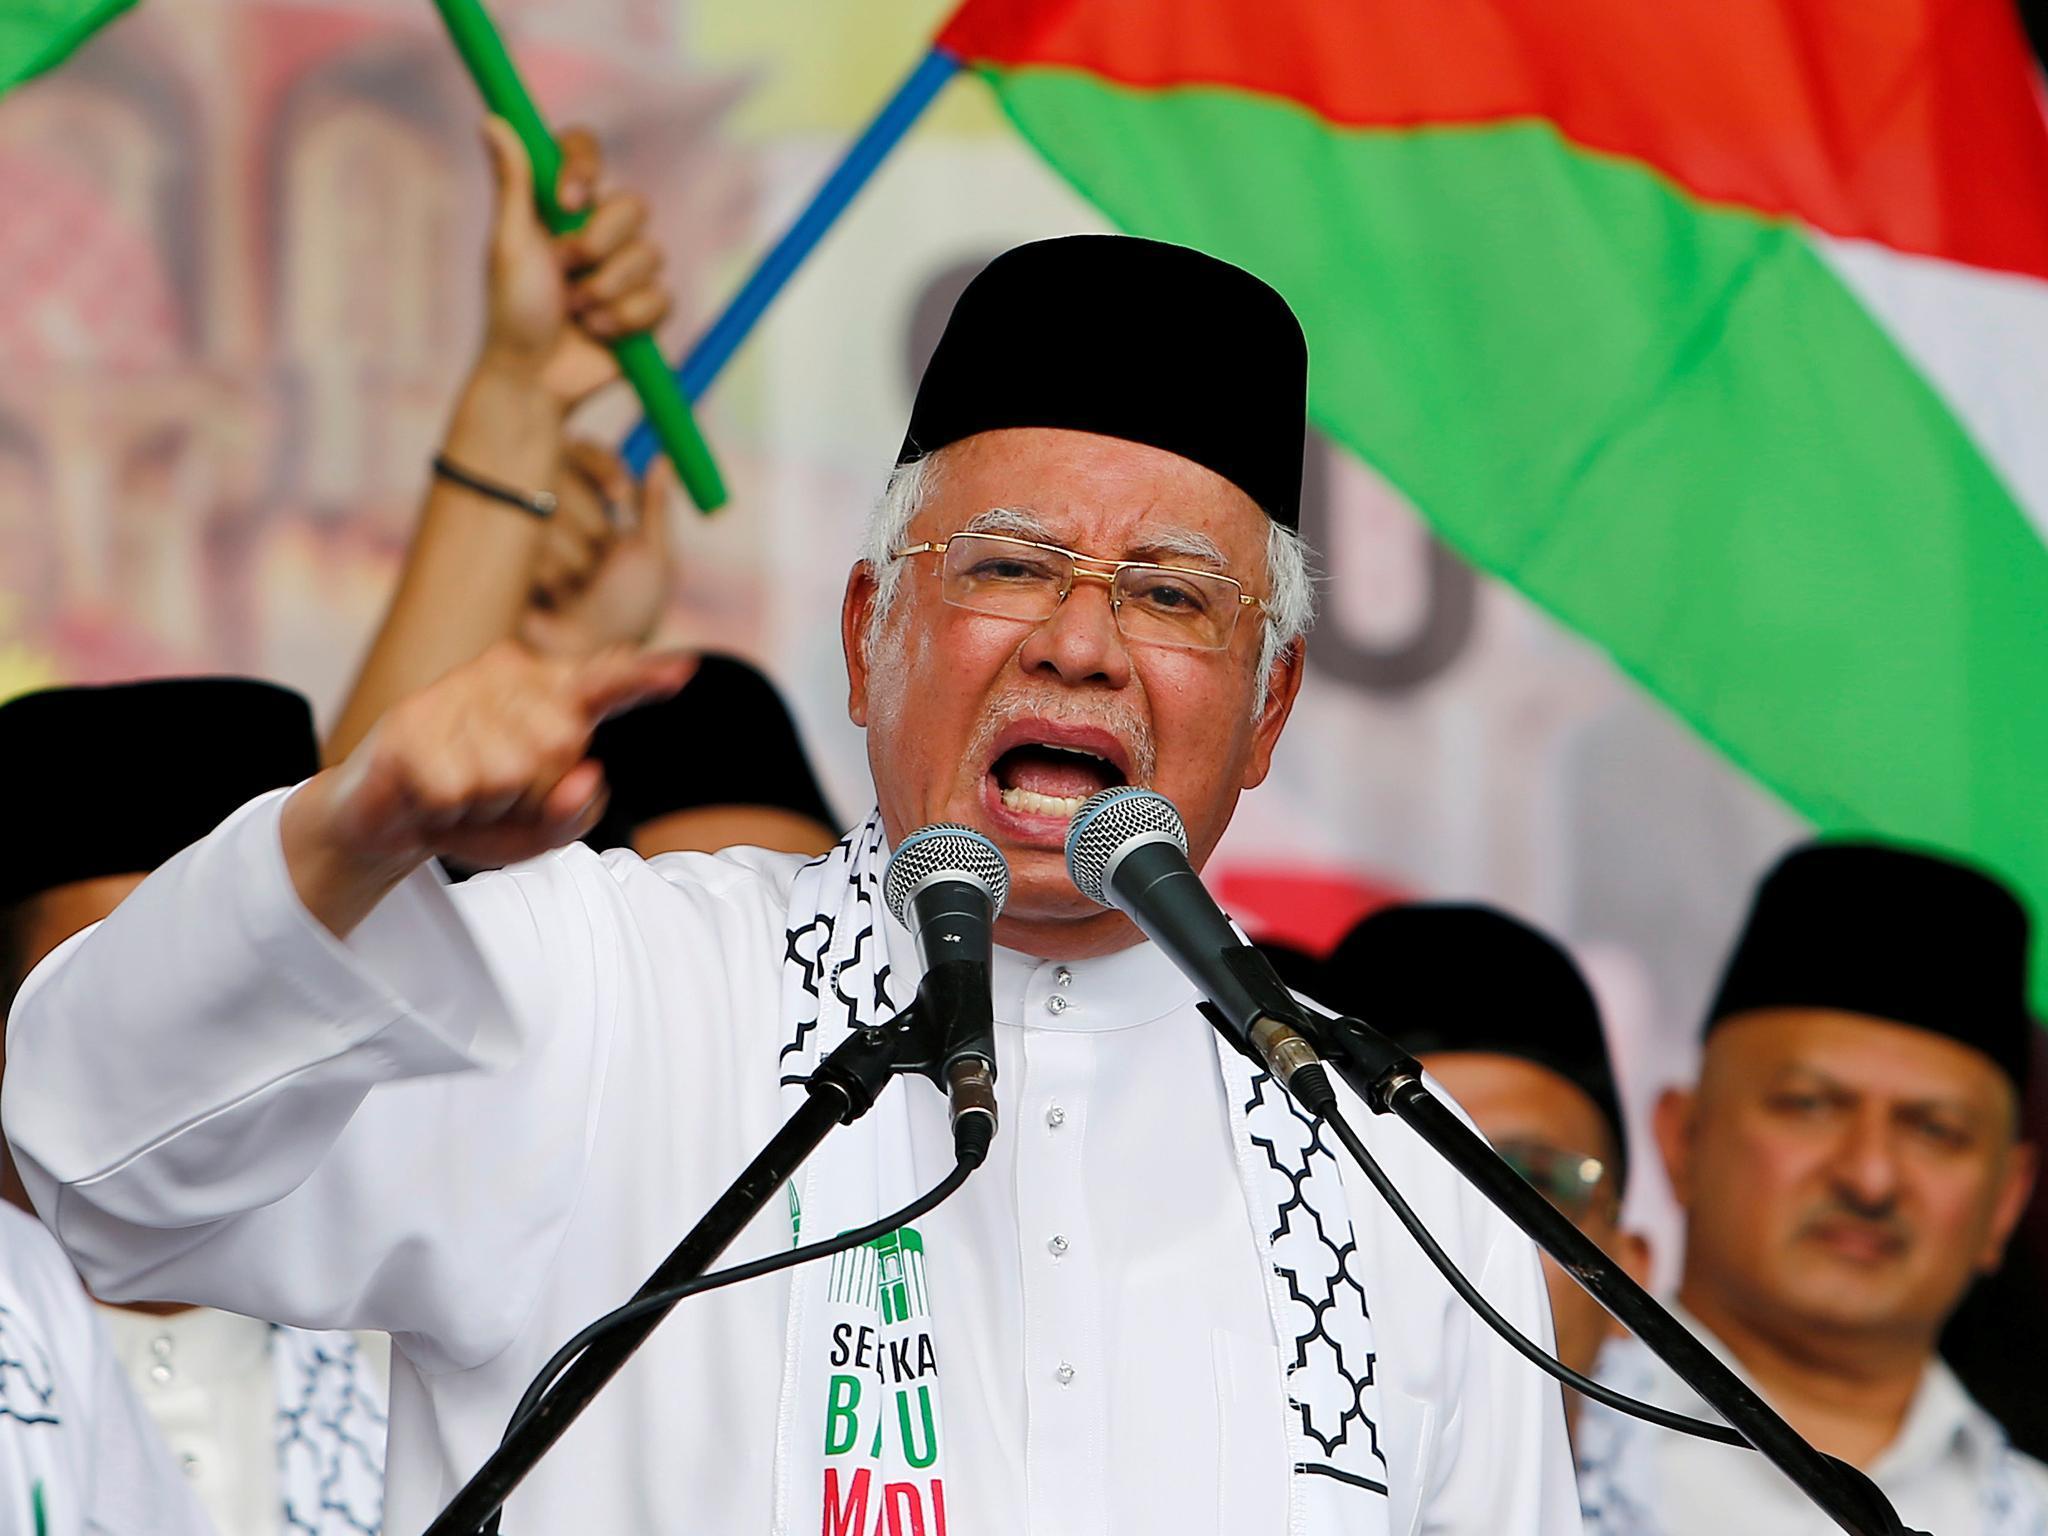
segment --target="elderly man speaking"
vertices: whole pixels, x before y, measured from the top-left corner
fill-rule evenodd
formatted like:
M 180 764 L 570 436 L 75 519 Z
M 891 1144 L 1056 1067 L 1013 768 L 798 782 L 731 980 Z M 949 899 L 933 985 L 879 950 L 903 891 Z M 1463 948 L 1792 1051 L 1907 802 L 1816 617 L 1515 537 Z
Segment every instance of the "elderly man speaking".
M 865 727 L 879 809 L 822 860 L 745 850 L 642 859 L 566 845 L 600 812 L 603 788 L 584 746 L 605 713 L 676 684 L 671 660 L 614 654 L 573 666 L 499 648 L 395 707 L 344 764 L 245 809 L 150 878 L 106 923 L 61 949 L 25 988 L 11 1037 L 4 1115 L 33 1197 L 103 1294 L 187 1298 L 306 1326 L 387 1328 L 395 1337 L 388 1526 L 416 1532 L 494 1446 L 527 1381 L 560 1342 L 630 1293 L 784 1119 L 820 1052 L 910 1000 L 917 951 L 876 895 L 884 851 L 927 822 L 967 822 L 997 841 L 1013 870 L 993 985 L 1004 1123 L 989 1162 L 956 1197 L 867 1251 L 687 1301 L 507 1505 L 507 1530 L 1011 1536 L 1027 1533 L 1502 1533 L 1577 1530 L 1578 1515 L 1557 1390 L 1472 1319 L 1361 1183 L 1348 1180 L 1274 1085 L 1217 1042 L 1185 980 L 1124 918 L 1078 895 L 1061 860 L 1069 817 L 1088 794 L 1123 781 L 1151 785 L 1180 807 L 1198 865 L 1267 767 L 1299 685 L 1309 594 L 1296 534 L 1307 370 L 1302 332 L 1279 296 L 1245 272 L 1185 249 L 1113 236 L 1028 244 L 993 261 L 963 297 L 919 390 L 902 455 L 848 584 L 842 616 L 852 718 Z M 944 1100 L 913 1081 L 831 1138 L 727 1258 L 752 1257 L 865 1224 L 939 1181 L 953 1163 Z M 1370 1124 L 1376 1153 L 1469 1276 L 1525 1331 L 1549 1337 L 1535 1253 L 1398 1123 Z M 448 888 L 437 855 L 515 867 Z

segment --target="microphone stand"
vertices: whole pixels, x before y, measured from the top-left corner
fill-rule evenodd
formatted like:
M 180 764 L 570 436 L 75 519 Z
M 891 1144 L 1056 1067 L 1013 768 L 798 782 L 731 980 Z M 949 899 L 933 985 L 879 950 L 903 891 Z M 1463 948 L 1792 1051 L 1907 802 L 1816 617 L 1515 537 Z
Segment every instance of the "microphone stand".
M 1566 1271 L 1842 1528 L 1856 1536 L 1899 1536 L 1908 1530 L 1878 1487 L 1860 1470 L 1811 1446 L 1745 1383 L 1564 1216 L 1422 1083 L 1420 1064 L 1358 1018 L 1327 1018 L 1305 1012 L 1295 1025 L 1317 1042 L 1324 1056 L 1376 1114 L 1396 1114 Z M 1236 1034 L 1217 1024 L 1234 1043 Z
M 866 1113 L 893 1077 L 909 1071 L 928 1076 L 942 1088 L 940 1030 L 921 1013 L 922 996 L 884 1025 L 856 1031 L 823 1059 L 806 1082 L 807 1099 L 641 1287 L 634 1300 L 702 1275 L 836 1125 L 849 1124 Z M 560 1375 L 532 1411 L 521 1419 L 424 1532 L 422 1536 L 476 1536 L 498 1513 L 506 1499 L 668 1315 L 673 1303 L 592 1342 Z

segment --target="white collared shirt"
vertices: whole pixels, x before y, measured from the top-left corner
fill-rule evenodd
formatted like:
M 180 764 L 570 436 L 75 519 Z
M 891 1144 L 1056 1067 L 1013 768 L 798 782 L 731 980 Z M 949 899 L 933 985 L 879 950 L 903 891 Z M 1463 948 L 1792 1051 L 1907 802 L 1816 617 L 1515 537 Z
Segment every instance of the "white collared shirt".
M 630 1294 L 783 1121 L 777 1066 L 787 899 L 799 858 L 748 851 L 642 860 L 572 848 L 452 890 L 420 871 L 339 944 L 298 904 L 282 861 L 272 796 L 154 874 L 107 922 L 59 950 L 24 988 L 10 1024 L 5 1117 L 29 1189 L 103 1293 L 187 1297 L 302 1326 L 384 1328 L 395 1336 L 386 1524 L 394 1536 L 418 1531 L 495 1444 L 527 1380 L 562 1340 Z M 1144 946 L 1067 966 L 1000 952 L 995 996 L 1003 1126 L 989 1164 L 920 1225 L 949 1261 L 931 1274 L 947 1380 L 948 1508 L 957 1536 L 1173 1531 L 1178 1536 L 1285 1530 L 1287 1486 L 1282 1379 L 1209 1034 L 1184 980 Z M 506 1530 L 766 1532 L 790 1284 L 779 1276 L 685 1302 L 507 1507 Z M 1394 1532 L 1552 1533 L 1579 1523 L 1556 1391 L 1474 1320 L 1367 1192 L 1353 1197 L 1360 1267 L 1375 1326 Z M 1549 1337 L 1542 1279 L 1531 1248 L 1399 1124 L 1374 1120 L 1359 1129 L 1465 1271 L 1526 1331 Z M 789 1221 L 778 1200 L 722 1257 L 725 1264 L 787 1246 Z M 891 1088 L 943 1123 L 943 1099 L 913 1080 Z M 894 928 L 892 961 L 914 953 Z
M 277 1397 L 269 1348 L 270 1324 L 259 1320 L 202 1307 L 174 1314 L 148 1314 L 103 1305 L 100 1311 L 123 1369 L 181 1471 L 222 1536 L 272 1536 L 279 1530 L 281 1501 L 276 1468 Z
M 280 1463 L 281 1414 L 287 1405 L 275 1355 L 277 1330 L 266 1321 L 203 1307 L 159 1314 L 103 1305 L 99 1310 L 127 1378 L 220 1536 L 292 1536 Z M 380 1335 L 357 1335 L 364 1389 L 381 1407 L 388 1378 L 388 1342 Z M 355 1442 L 368 1454 L 378 1449 L 357 1432 Z
M 1589 1529 L 1607 1536 L 1719 1536 L 1735 1524 L 1748 1536 L 1832 1536 L 1840 1528 L 1759 1454 L 1640 1424 L 1589 1402 L 1580 1417 L 1578 1439 Z M 2048 1536 L 2048 1468 L 2013 1448 L 1998 1423 L 1971 1398 L 1945 1362 L 1931 1357 L 1895 1439 L 1866 1471 L 1910 1528 L 1945 1536 Z M 1717 1421 L 1720 1417 L 1634 1339 L 1618 1337 L 1604 1349 L 1595 1373 L 1602 1382 L 1667 1409 Z M 1673 1314 L 1739 1376 L 1755 1385 L 1726 1346 L 1690 1313 L 1671 1303 Z

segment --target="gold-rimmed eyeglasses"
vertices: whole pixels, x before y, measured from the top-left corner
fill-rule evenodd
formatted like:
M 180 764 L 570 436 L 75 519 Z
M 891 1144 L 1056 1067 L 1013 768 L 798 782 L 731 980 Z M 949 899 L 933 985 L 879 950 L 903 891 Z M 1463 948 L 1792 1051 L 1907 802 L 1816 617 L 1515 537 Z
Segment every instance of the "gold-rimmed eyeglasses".
M 1114 620 L 1126 641 L 1211 650 L 1228 647 L 1242 610 L 1264 605 L 1228 575 L 1142 561 L 1110 561 L 1047 544 L 995 534 L 967 533 L 893 550 L 892 559 L 931 553 L 942 556 L 942 598 L 949 604 L 975 612 L 1036 623 L 1052 617 L 1079 580 L 1101 581 L 1108 587 Z

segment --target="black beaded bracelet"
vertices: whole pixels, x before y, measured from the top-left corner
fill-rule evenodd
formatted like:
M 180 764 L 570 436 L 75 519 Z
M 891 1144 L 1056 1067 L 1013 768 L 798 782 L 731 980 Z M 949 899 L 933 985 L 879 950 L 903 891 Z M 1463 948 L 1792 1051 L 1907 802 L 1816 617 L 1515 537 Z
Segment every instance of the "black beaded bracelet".
M 487 479 L 454 463 L 444 454 L 437 454 L 432 462 L 433 473 L 438 477 L 483 496 L 505 503 L 542 520 L 552 517 L 557 507 L 557 498 L 553 492 L 544 490 L 530 494 L 504 484 Z

